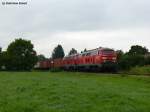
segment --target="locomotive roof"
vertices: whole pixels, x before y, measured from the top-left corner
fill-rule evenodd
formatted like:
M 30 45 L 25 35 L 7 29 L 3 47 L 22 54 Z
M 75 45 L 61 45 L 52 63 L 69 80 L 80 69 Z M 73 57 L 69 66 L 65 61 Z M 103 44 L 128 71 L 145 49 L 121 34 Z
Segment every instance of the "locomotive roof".
M 80 55 L 78 53 L 76 54 L 68 55 L 63 58 L 65 58 L 74 57 Z
M 114 50 L 110 48 L 106 48 L 100 47 L 99 48 L 88 50 L 80 54 L 88 53 L 100 50 Z
M 88 50 L 84 52 L 70 55 L 65 56 L 64 58 L 70 58 L 78 56 L 87 54 L 91 53 L 96 52 L 99 50 L 114 50 L 110 48 L 106 48 L 100 47 L 99 48 Z

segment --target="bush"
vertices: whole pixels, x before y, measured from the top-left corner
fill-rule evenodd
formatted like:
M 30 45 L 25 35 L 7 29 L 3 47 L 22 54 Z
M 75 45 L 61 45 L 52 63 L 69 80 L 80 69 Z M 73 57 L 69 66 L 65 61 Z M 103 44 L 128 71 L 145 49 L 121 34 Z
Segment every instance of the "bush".
M 146 57 L 145 60 L 145 65 L 150 65 L 150 57 Z
M 118 59 L 118 63 L 119 69 L 124 70 L 128 70 L 132 67 L 138 66 L 142 66 L 145 65 L 144 56 L 138 55 L 123 55 L 120 59 L 119 61 Z
M 118 61 L 118 68 L 122 70 L 126 70 L 130 68 L 130 64 L 128 60 L 129 58 L 129 56 L 127 55 L 125 55 L 121 57 Z

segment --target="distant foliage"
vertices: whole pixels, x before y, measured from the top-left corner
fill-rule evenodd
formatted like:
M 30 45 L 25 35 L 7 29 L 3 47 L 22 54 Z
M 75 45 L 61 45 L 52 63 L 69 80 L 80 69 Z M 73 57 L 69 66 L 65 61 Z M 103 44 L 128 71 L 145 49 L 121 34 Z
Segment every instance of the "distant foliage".
M 144 56 L 140 55 L 133 55 L 135 56 L 127 55 L 127 54 L 123 56 L 119 59 L 121 60 L 118 60 L 118 64 L 120 69 L 128 70 L 129 69 L 132 67 L 137 66 L 141 66 L 145 65 L 144 59 L 145 61 Z
M 74 48 L 72 48 L 69 53 L 69 55 L 77 54 L 77 50 Z
M 120 60 L 124 54 L 125 53 L 121 50 L 118 50 L 116 51 L 117 55 L 117 60 Z
M 146 57 L 145 60 L 145 65 L 150 65 L 150 57 Z
M 37 56 L 38 60 L 39 61 L 43 61 L 47 59 L 44 55 L 41 54 Z
M 7 52 L 5 51 L 4 50 L 1 54 L 1 64 L 2 62 L 1 69 L 2 69 L 6 68 L 6 65 L 8 69 L 9 68 L 11 67 L 11 62 L 10 64 L 11 61 L 9 57 Z M 4 67 L 5 68 L 3 68 L 3 67 Z
M 128 70 L 136 66 L 141 66 L 146 65 L 150 63 L 150 59 L 149 58 L 145 58 L 145 54 L 148 54 L 148 49 L 144 47 L 137 45 L 132 45 L 129 51 L 130 52 L 124 53 L 121 51 L 119 50 L 115 52 L 117 52 L 118 66 L 120 69 L 124 70 Z
M 2 48 L 0 46 L 0 55 L 2 52 Z
M 0 71 L 2 67 L 2 48 L 0 46 Z
M 139 46 L 141 45 L 135 45 L 131 46 L 131 47 L 128 53 L 130 55 L 144 55 L 148 53 L 148 49 L 145 47 Z
M 61 45 L 57 45 L 59 46 L 55 47 L 52 53 L 52 59 L 54 59 L 63 58 L 65 55 L 64 51 Z
M 21 39 L 16 39 L 14 42 L 10 43 L 10 44 L 7 49 L 7 53 L 6 51 L 3 55 L 4 55 L 4 62 L 6 63 L 4 63 L 7 69 L 10 70 L 31 70 L 33 68 L 37 61 L 37 58 L 35 50 L 33 49 L 34 47 L 32 43 L 30 42 L 32 41 L 24 40 L 20 38 Z

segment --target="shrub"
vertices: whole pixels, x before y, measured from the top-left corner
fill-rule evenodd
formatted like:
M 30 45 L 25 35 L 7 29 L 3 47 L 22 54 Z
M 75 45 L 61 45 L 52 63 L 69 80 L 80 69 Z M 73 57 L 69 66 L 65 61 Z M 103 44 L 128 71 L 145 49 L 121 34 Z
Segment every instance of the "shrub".
M 145 65 L 150 65 L 150 57 L 146 57 L 145 60 Z
M 120 59 L 119 61 L 118 59 L 118 63 L 119 69 L 124 70 L 128 70 L 132 67 L 138 66 L 142 66 L 145 65 L 144 56 L 140 55 L 123 55 Z

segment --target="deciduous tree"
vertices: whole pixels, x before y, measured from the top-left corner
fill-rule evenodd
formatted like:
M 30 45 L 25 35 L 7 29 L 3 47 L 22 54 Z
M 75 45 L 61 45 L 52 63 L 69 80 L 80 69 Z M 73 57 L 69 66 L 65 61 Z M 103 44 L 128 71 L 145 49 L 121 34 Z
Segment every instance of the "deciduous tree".
M 148 53 L 148 49 L 145 47 L 143 47 L 138 45 L 135 45 L 131 46 L 131 47 L 128 53 L 130 55 L 144 55 Z
M 10 43 L 10 44 L 7 49 L 7 52 L 5 53 L 5 57 L 8 57 L 5 59 L 10 61 L 6 63 L 7 66 L 6 67 L 11 70 L 31 70 L 33 68 L 37 61 L 36 50 L 35 52 L 34 47 L 32 43 L 30 42 L 32 41 L 22 39 L 20 38 L 21 39 L 16 39 L 14 42 Z

